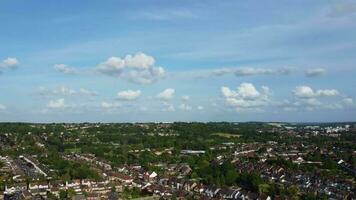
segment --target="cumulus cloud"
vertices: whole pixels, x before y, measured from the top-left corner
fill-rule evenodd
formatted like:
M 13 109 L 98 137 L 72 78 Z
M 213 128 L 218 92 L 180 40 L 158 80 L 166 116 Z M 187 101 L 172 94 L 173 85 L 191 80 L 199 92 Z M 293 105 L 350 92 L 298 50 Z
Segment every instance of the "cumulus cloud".
M 2 71 L 1 70 L 4 69 L 16 69 L 20 64 L 20 62 L 15 58 L 9 57 L 0 62 L 0 73 L 0 75 Z
M 111 57 L 106 60 L 106 61 L 102 63 L 98 66 L 98 70 L 102 72 L 103 73 L 113 75 L 117 75 L 121 74 L 122 71 L 125 67 L 125 61 L 122 59 L 118 57 Z
M 296 97 L 305 98 L 311 98 L 315 97 L 315 93 L 312 88 L 311 88 L 308 86 L 297 86 L 293 92 Z
M 4 68 L 15 68 L 21 63 L 15 58 L 9 58 L 11 57 L 4 59 L 2 62 L 1 66 Z
M 308 111 L 314 111 L 320 109 L 341 109 L 345 107 L 349 101 L 349 103 L 353 99 L 345 98 L 340 101 L 334 98 L 322 98 L 325 97 L 342 97 L 339 91 L 335 89 L 322 89 L 316 90 L 308 86 L 298 86 L 292 91 L 296 100 L 292 102 L 288 101 L 278 106 L 283 108 L 286 112 L 288 108 L 290 112 L 291 111 L 295 110 Z
M 126 65 L 128 67 L 139 69 L 148 69 L 155 65 L 155 59 L 151 56 L 147 55 L 143 53 L 137 53 L 134 55 L 127 55 L 124 60 L 124 65 Z
M 166 89 L 160 93 L 159 94 L 158 93 L 156 97 L 161 100 L 165 101 L 172 100 L 170 99 L 174 98 L 175 90 L 171 88 L 168 88 Z
M 309 69 L 305 71 L 305 76 L 310 77 L 315 77 L 323 75 L 326 73 L 326 70 L 322 68 L 316 68 L 312 69 Z
M 335 89 L 328 89 L 318 90 L 314 91 L 311 87 L 307 86 L 297 86 L 293 91 L 294 95 L 299 98 L 310 98 L 323 97 L 338 96 L 339 94 L 339 92 Z
M 165 70 L 161 67 L 155 65 L 155 59 L 151 56 L 147 55 L 143 53 L 137 53 L 133 55 L 127 55 L 123 58 L 117 57 L 111 57 L 97 66 L 97 71 L 103 74 L 121 78 L 134 83 L 147 84 L 153 83 L 155 81 L 161 78 L 165 75 Z
M 123 91 L 119 91 L 117 95 L 120 100 L 125 100 L 129 101 L 130 100 L 134 100 L 138 98 L 141 94 L 141 91 L 139 90 L 127 90 Z
M 245 109 L 249 109 L 253 108 L 256 109 L 266 105 L 269 103 L 270 91 L 268 87 L 264 86 L 261 87 L 260 91 L 257 90 L 255 86 L 251 83 L 241 83 L 237 88 L 236 90 L 231 90 L 230 88 L 226 87 L 225 86 L 221 88 L 221 92 L 224 99 L 226 105 L 234 108 L 237 110 Z
M 78 72 L 77 69 L 70 67 L 64 64 L 56 64 L 55 66 L 54 64 L 54 69 L 59 72 L 66 74 L 73 74 Z
M 54 109 L 62 109 L 66 107 L 65 102 L 66 101 L 62 98 L 59 99 L 54 100 L 50 100 L 47 105 L 47 108 Z

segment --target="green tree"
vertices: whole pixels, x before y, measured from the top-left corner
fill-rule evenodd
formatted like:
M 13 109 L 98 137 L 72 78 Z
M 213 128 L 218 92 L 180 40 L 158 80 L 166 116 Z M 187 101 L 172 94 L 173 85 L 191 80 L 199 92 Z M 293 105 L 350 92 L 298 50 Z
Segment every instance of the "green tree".
M 59 198 L 62 200 L 67 199 L 68 195 L 68 192 L 65 190 L 60 190 L 59 193 Z

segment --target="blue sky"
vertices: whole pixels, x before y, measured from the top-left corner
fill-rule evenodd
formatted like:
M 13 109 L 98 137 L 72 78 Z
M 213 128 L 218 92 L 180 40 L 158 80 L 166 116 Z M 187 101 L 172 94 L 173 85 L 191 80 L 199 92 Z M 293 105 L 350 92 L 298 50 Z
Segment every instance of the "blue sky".
M 0 8 L 0 121 L 53 122 L 63 122 L 184 121 L 343 121 L 356 120 L 356 82 L 354 76 L 356 72 L 356 2 L 340 0 L 288 1 L 233 1 L 191 0 L 169 1 L 165 0 L 93 1 L 51 1 L 1 0 Z

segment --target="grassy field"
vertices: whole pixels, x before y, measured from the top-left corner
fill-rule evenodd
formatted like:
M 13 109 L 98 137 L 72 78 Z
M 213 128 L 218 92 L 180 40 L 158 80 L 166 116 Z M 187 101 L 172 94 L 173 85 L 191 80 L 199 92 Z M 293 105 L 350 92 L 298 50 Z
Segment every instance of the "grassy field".
M 221 132 L 217 133 L 213 133 L 212 135 L 218 136 L 226 138 L 237 138 L 241 136 L 239 135 L 235 134 L 223 133 L 219 133 Z
M 65 152 L 68 153 L 81 153 L 81 148 L 72 148 L 68 149 L 65 149 Z

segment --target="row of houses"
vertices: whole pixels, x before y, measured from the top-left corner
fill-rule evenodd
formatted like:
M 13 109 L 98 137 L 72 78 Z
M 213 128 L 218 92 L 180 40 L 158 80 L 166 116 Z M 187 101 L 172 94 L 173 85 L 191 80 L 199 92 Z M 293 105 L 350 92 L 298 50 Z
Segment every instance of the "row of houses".
M 64 191 L 73 190 L 77 194 L 85 194 L 89 195 L 93 200 L 93 197 L 99 197 L 95 199 L 100 199 L 100 197 L 104 196 L 115 188 L 115 191 L 122 191 L 122 185 L 120 182 L 108 181 L 98 181 L 86 179 L 81 180 L 75 180 L 63 182 L 61 181 L 39 182 L 31 183 L 27 184 L 23 182 L 19 183 L 10 184 L 5 186 L 5 190 L 3 193 L 4 196 L 12 196 L 20 192 L 24 195 L 33 197 L 34 196 L 39 195 L 45 198 L 47 197 L 48 193 L 50 193 L 58 197 L 60 192 L 60 191 Z

